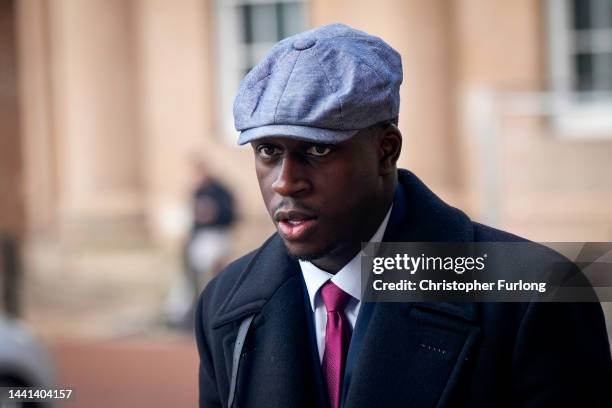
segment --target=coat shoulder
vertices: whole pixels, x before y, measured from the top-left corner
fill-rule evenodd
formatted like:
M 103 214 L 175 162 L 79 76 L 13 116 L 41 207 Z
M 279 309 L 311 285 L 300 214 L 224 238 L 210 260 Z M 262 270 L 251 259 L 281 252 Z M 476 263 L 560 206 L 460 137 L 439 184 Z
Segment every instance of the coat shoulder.
M 207 306 L 206 310 L 216 310 L 225 299 L 232 288 L 238 280 L 243 271 L 248 267 L 257 256 L 261 248 L 258 248 L 244 255 L 228 264 L 217 276 L 210 280 L 204 289 L 201 294 L 202 300 Z
M 474 241 L 477 242 L 530 242 L 527 239 L 511 233 L 501 230 L 476 222 L 472 222 L 474 230 Z
M 560 253 L 540 243 L 534 242 L 526 238 L 476 222 L 472 222 L 474 229 L 474 242 L 489 242 L 512 243 L 530 243 L 533 245 L 531 253 L 532 254 L 538 253 L 542 259 L 549 263 L 553 262 L 570 263 L 570 260 Z
M 231 290 L 241 278 L 244 272 L 255 262 L 262 252 L 274 239 L 276 235 L 272 235 L 258 248 L 244 255 L 228 264 L 217 276 L 210 280 L 200 295 L 202 304 L 204 305 L 204 309 L 210 311 L 217 310 L 226 299 Z

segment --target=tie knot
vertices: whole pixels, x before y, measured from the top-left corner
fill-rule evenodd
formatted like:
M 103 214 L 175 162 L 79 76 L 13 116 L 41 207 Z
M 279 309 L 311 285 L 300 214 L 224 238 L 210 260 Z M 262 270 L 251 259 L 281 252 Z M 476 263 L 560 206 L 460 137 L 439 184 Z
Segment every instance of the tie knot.
M 343 311 L 352 296 L 347 293 L 334 284 L 330 279 L 322 286 L 321 291 L 321 297 L 323 301 L 328 312 Z

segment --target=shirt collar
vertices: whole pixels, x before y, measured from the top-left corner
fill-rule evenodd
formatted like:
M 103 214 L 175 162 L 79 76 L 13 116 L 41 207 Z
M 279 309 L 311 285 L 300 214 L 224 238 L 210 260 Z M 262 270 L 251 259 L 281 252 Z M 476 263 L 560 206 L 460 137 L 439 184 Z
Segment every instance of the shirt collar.
M 315 309 L 315 299 L 318 291 L 324 283 L 331 279 L 334 284 L 357 300 L 361 302 L 361 251 L 334 275 L 327 272 L 319 268 L 310 262 L 300 260 L 299 262 L 308 292 L 313 312 Z M 385 232 L 389 219 L 393 205 L 392 203 L 383 220 L 369 242 L 381 242 Z

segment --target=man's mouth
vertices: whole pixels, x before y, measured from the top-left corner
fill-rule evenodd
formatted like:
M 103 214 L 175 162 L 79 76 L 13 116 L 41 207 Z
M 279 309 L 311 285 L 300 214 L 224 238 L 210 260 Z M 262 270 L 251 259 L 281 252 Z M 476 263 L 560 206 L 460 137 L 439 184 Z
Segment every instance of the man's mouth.
M 288 210 L 289 211 L 280 210 L 275 213 L 274 218 L 277 222 L 278 231 L 286 240 L 300 240 L 307 236 L 313 229 L 316 225 L 317 221 L 315 215 L 304 212 Z

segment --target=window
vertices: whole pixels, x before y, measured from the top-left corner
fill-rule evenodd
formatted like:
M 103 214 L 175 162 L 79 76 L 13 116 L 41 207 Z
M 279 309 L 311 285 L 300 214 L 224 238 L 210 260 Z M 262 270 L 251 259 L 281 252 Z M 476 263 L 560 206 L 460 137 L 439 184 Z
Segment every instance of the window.
M 550 48 L 549 70 L 553 92 L 559 100 L 560 113 L 553 120 L 562 134 L 586 136 L 607 134 L 612 137 L 612 0 L 547 0 L 548 29 L 549 28 L 548 44 Z
M 572 56 L 575 74 L 574 86 L 577 91 L 612 91 L 612 2 L 608 0 L 572 0 L 572 17 L 571 26 L 574 38 L 574 44 Z
M 274 44 L 282 39 L 307 29 L 307 3 L 303 0 L 284 0 L 280 1 L 264 0 L 217 0 L 216 4 L 217 26 L 217 57 L 218 62 L 217 73 L 219 77 L 218 87 L 220 120 L 226 138 L 231 144 L 236 142 L 236 132 L 233 126 L 232 106 L 240 81 L 263 57 Z

